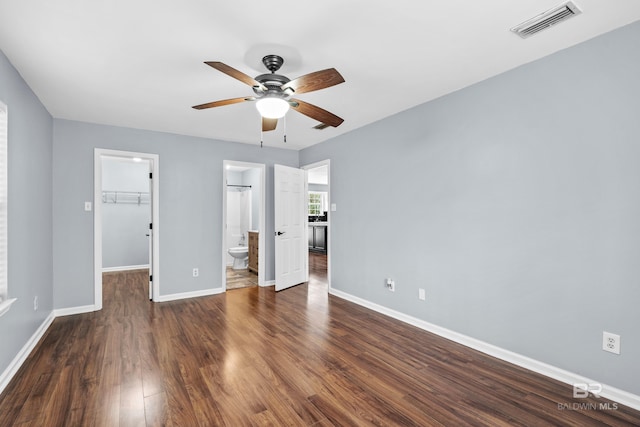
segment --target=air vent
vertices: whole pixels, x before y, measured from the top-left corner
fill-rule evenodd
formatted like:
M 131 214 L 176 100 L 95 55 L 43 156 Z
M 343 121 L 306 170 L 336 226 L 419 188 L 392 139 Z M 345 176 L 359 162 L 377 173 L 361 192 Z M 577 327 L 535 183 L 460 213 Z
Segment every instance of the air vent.
M 510 29 L 511 31 L 523 38 L 527 38 L 541 31 L 566 20 L 581 13 L 581 11 L 573 2 L 569 1 L 551 9 Z
M 321 123 L 317 125 L 312 128 L 319 130 L 322 130 L 328 127 L 329 127 L 329 125 L 324 123 Z

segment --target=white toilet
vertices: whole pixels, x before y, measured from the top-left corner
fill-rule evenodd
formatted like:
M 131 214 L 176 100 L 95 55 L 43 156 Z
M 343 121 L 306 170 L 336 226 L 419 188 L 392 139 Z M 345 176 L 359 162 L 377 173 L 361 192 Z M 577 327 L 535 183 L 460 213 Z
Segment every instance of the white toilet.
M 233 265 L 232 269 L 243 269 L 247 268 L 248 254 L 248 247 L 244 246 L 237 247 L 229 248 L 228 252 L 234 259 Z

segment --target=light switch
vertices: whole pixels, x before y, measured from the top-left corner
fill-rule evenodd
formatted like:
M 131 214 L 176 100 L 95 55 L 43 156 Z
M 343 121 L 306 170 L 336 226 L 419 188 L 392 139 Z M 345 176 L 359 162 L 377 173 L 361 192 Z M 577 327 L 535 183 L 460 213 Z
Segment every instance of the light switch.
M 331 211 L 333 212 L 337 211 L 337 207 L 335 203 L 331 203 Z
M 92 203 L 88 201 L 87 200 L 84 204 L 84 210 L 88 212 L 92 210 Z

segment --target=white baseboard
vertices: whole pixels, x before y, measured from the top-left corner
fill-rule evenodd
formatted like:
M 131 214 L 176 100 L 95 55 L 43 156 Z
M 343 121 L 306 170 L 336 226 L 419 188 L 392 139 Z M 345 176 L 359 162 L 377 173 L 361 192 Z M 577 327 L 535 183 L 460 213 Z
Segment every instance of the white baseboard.
M 14 358 L 5 370 L 0 376 L 0 394 L 2 392 L 14 376 L 45 333 L 55 318 L 54 312 L 51 312 L 34 333 L 31 337 Z
M 189 292 L 181 293 L 174 294 L 162 295 L 154 299 L 154 302 L 165 302 L 177 300 L 197 297 L 208 296 L 222 293 L 224 292 L 224 288 L 212 288 L 214 289 L 209 289 L 198 291 Z
M 275 284 L 275 280 L 268 280 L 270 281 L 265 281 L 263 285 L 262 285 L 263 287 L 274 286 Z
M 96 307 L 93 305 L 88 305 L 84 306 L 73 307 L 60 309 L 54 309 L 53 313 L 55 317 L 59 317 L 78 314 L 86 313 L 96 311 Z
M 147 265 L 135 265 L 127 266 L 107 267 L 103 268 L 102 271 L 103 273 L 112 272 L 124 271 L 133 270 L 147 269 L 150 267 L 149 264 L 145 264 Z
M 591 379 L 510 351 L 485 342 L 436 325 L 388 308 L 330 287 L 329 293 L 333 295 L 409 324 L 489 355 L 543 375 L 571 385 L 578 383 L 594 383 L 599 381 Z M 616 388 L 602 383 L 601 396 L 640 411 L 640 396 Z

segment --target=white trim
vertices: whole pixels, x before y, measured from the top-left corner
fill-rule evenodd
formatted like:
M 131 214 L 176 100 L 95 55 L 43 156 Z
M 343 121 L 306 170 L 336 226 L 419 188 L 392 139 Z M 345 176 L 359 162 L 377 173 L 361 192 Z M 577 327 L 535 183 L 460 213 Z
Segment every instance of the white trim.
M 416 318 L 338 290 L 330 289 L 330 294 L 370 309 L 393 318 L 404 322 L 494 357 L 557 380 L 570 385 L 578 383 L 591 383 L 596 381 L 577 374 L 513 352 L 465 335 Z M 602 383 L 602 389 L 601 396 L 640 411 L 640 396 L 616 388 Z
M 87 313 L 92 312 L 100 310 L 93 305 L 84 305 L 86 306 L 68 307 L 70 308 L 55 309 L 53 312 L 56 318 L 65 316 L 72 315 Z
M 149 268 L 149 264 L 145 264 L 147 265 L 136 265 L 128 266 L 108 267 L 104 267 L 102 270 L 103 273 L 110 272 L 116 272 L 134 270 L 147 269 Z
M 17 298 L 12 298 L 14 299 L 9 299 L 1 302 L 0 305 L 0 317 L 6 313 L 7 312 L 8 312 L 12 304 L 16 301 L 17 301 Z
M 0 376 L 0 394 L 2 392 L 26 360 L 29 355 L 44 335 L 55 318 L 54 312 L 51 312 L 38 328 L 27 342 L 18 353 Z
M 109 157 L 131 158 L 137 157 L 150 162 L 153 175 L 151 192 L 152 196 L 152 220 L 153 226 L 152 232 L 153 255 L 152 266 L 153 284 L 152 288 L 153 294 L 153 301 L 157 300 L 155 296 L 160 295 L 160 270 L 159 265 L 160 249 L 159 237 L 160 233 L 159 208 L 159 155 L 154 154 L 95 148 L 94 153 L 94 305 L 96 311 L 102 309 L 102 184 L 102 157 Z
M 271 286 L 275 286 L 275 280 L 268 280 L 270 281 L 265 281 L 263 285 L 260 286 L 266 287 Z
M 206 290 L 188 292 L 165 295 L 161 295 L 154 299 L 155 302 L 165 302 L 198 297 L 209 296 L 224 293 L 225 289 L 221 287 L 221 288 L 206 289 Z
M 223 292 L 226 291 L 227 242 L 226 241 L 227 195 L 227 167 L 232 166 L 245 167 L 260 170 L 260 188 L 261 196 L 259 208 L 259 228 L 258 257 L 259 261 L 258 268 L 258 286 L 265 286 L 265 278 L 266 272 L 264 259 L 266 260 L 266 202 L 266 164 L 227 160 L 223 160 L 222 200 L 222 260 L 222 280 Z

